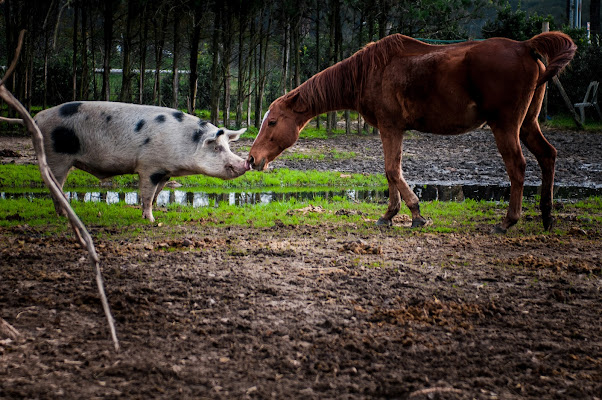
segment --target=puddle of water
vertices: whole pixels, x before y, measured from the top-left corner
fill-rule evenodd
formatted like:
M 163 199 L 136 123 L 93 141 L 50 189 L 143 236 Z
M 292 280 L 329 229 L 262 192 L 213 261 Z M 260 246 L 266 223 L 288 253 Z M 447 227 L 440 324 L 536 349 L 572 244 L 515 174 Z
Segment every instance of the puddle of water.
M 160 193 L 157 199 L 158 206 L 165 206 L 170 204 L 191 205 L 195 207 L 217 206 L 221 203 L 240 206 L 276 202 L 285 202 L 293 198 L 298 200 L 329 199 L 337 197 L 360 202 L 386 203 L 388 199 L 388 189 L 384 188 L 376 189 L 369 189 L 361 188 L 345 190 L 321 189 L 297 191 L 276 191 L 254 192 L 235 191 L 215 193 L 199 191 L 171 190 L 165 190 Z M 510 186 L 452 185 L 414 185 L 413 190 L 421 201 L 456 201 L 460 202 L 466 199 L 496 201 L 508 201 L 510 192 Z M 140 204 L 140 198 L 137 191 L 113 191 L 79 192 L 65 192 L 70 201 L 103 202 L 110 204 L 121 202 L 132 205 Z M 554 189 L 555 200 L 564 201 L 571 201 L 583 199 L 594 196 L 602 196 L 602 188 L 575 187 L 561 186 Z M 50 196 L 47 191 L 25 192 L 14 192 L 6 191 L 0 193 L 0 199 L 31 198 L 46 198 Z M 525 198 L 532 198 L 538 194 L 539 186 L 525 186 L 524 191 Z

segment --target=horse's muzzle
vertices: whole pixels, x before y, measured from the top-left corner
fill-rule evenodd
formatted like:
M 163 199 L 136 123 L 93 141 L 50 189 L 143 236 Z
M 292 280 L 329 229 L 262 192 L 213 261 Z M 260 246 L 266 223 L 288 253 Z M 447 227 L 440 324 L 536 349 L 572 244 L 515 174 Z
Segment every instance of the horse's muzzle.
M 249 155 L 249 156 L 246 162 L 250 168 L 251 169 L 259 171 L 263 171 L 267 165 L 266 164 L 266 159 L 264 158 L 258 163 L 256 164 L 253 156 Z

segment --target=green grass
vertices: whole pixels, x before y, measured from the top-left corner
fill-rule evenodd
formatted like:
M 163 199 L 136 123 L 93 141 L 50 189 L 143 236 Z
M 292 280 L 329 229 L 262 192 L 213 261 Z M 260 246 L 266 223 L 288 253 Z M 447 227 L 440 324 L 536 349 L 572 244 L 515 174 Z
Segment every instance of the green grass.
M 366 229 L 370 231 L 383 228 L 375 228 L 375 221 L 384 213 L 386 206 L 382 204 L 355 202 L 338 197 L 327 199 L 316 199 L 309 201 L 299 201 L 294 198 L 284 201 L 241 206 L 231 205 L 225 202 L 197 208 L 175 204 L 154 209 L 156 223 L 167 226 L 199 224 L 206 226 L 241 226 L 266 227 L 281 223 L 287 225 L 343 225 L 354 224 L 358 233 Z M 506 212 L 507 204 L 498 202 L 466 200 L 462 202 L 422 202 L 422 214 L 432 221 L 428 226 L 412 231 L 439 234 L 476 232 L 487 233 L 493 225 L 500 222 Z M 46 198 L 30 199 L 23 198 L 0 200 L 0 227 L 7 228 L 25 224 L 31 227 L 41 227 L 49 233 L 68 231 L 69 227 L 65 218 L 56 216 L 50 196 Z M 140 206 L 131 206 L 121 202 L 113 204 L 73 201 L 72 206 L 85 225 L 92 227 L 118 228 L 127 225 L 129 231 L 137 232 L 152 224 L 141 218 Z M 578 203 L 566 205 L 563 213 L 570 212 L 579 215 L 579 226 L 586 230 L 598 231 L 602 220 L 602 198 L 592 198 Z M 508 232 L 507 236 L 520 236 L 544 233 L 539 218 L 528 218 L 537 214 L 535 202 L 527 202 L 524 218 Z M 554 234 L 567 234 L 571 224 L 564 224 L 556 228 Z M 320 212 L 302 212 L 309 204 Z M 397 225 L 390 229 L 410 231 L 408 227 Z M 338 210 L 345 210 L 344 216 L 336 214 Z M 401 214 L 409 214 L 408 210 L 403 208 Z
M 330 158 L 336 160 L 346 160 L 355 158 L 358 154 L 354 152 L 341 152 L 334 149 L 328 151 L 325 153 L 319 150 L 312 150 L 306 153 L 286 153 L 280 158 L 290 160 L 309 160 L 322 161 Z
M 576 130 L 577 126 L 571 115 L 559 115 L 551 117 L 543 126 L 559 129 L 570 130 Z M 586 118 L 584 126 L 585 130 L 589 133 L 602 132 L 602 121 L 596 120 L 598 119 L 591 118 L 591 114 L 586 114 Z
M 338 172 L 300 171 L 285 169 L 278 169 L 266 172 L 251 171 L 240 177 L 232 180 L 223 180 L 202 175 L 195 175 L 173 178 L 186 187 L 218 188 L 231 189 L 244 189 L 264 187 L 312 187 L 316 186 L 343 187 L 379 187 L 388 185 L 383 174 L 342 174 Z M 0 168 L 0 188 L 35 188 L 44 186 L 37 165 L 25 165 L 3 164 Z M 73 170 L 69 175 L 65 184 L 65 189 L 92 187 L 96 188 L 101 187 L 101 181 L 89 174 L 80 170 Z M 138 175 L 121 175 L 102 181 L 102 188 L 113 187 L 138 187 Z

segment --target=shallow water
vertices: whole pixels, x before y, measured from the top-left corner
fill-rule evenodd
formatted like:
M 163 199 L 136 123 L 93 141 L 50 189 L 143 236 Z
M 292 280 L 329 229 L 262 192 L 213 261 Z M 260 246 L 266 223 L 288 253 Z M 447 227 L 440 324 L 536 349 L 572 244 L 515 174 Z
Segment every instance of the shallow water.
M 165 206 L 170 204 L 191 205 L 195 207 L 217 206 L 222 203 L 238 206 L 288 201 L 293 198 L 300 200 L 343 198 L 352 201 L 382 203 L 388 202 L 388 189 L 334 189 L 322 188 L 314 190 L 290 191 L 227 191 L 215 193 L 191 190 L 163 190 L 159 195 L 157 201 L 158 206 Z M 427 184 L 423 185 L 413 185 L 413 190 L 421 201 L 456 201 L 460 202 L 466 199 L 497 201 L 508 201 L 510 192 L 510 186 L 483 185 L 449 185 Z M 110 204 L 121 202 L 132 205 L 140 204 L 140 197 L 137 191 L 110 191 L 80 192 L 72 191 L 65 193 L 70 201 L 103 202 Z M 554 188 L 554 199 L 560 201 L 572 201 L 584 199 L 593 196 L 602 196 L 602 187 L 580 187 L 560 186 Z M 0 193 L 0 199 L 31 198 L 29 199 L 50 197 L 47 191 L 30 192 L 14 192 L 6 191 Z M 525 186 L 524 191 L 525 198 L 533 198 L 539 194 L 539 186 Z

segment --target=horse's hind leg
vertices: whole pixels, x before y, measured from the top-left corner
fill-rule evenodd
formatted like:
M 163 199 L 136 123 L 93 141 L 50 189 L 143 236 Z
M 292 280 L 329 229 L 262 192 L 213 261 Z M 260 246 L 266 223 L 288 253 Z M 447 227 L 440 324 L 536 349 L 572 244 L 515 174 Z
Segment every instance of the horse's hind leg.
M 381 129 L 381 138 L 383 147 L 385 162 L 385 171 L 389 188 L 389 205 L 387 210 L 383 217 L 378 220 L 377 225 L 392 225 L 392 219 L 400 210 L 402 197 L 412 214 L 412 227 L 416 227 L 424 225 L 427 221 L 420 215 L 419 202 L 418 198 L 409 186 L 403 177 L 401 165 L 403 141 L 403 133 L 392 133 L 389 131 Z
M 553 197 L 553 189 L 555 170 L 555 163 L 557 152 L 555 148 L 549 143 L 543 135 L 536 119 L 534 118 L 523 123 L 520 132 L 520 138 L 525 145 L 536 158 L 540 166 L 542 173 L 542 181 L 540 207 L 544 229 L 549 230 L 552 228 L 554 220 L 551 214 Z
M 521 213 L 525 171 L 526 167 L 526 162 L 521 149 L 518 137 L 519 135 L 518 126 L 511 126 L 514 124 L 494 123 L 490 123 L 495 138 L 498 149 L 504 161 L 511 184 L 509 207 L 506 216 L 502 222 L 494 228 L 494 232 L 500 233 L 504 233 L 519 220 Z

